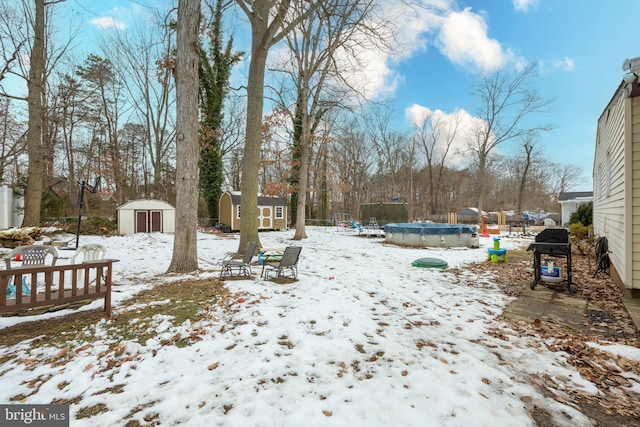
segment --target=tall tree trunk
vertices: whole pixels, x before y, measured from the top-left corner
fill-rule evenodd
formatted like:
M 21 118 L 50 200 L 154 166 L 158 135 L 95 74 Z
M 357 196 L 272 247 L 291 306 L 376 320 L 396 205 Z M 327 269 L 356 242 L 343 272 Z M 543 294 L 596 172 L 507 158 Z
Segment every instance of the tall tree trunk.
M 296 230 L 292 240 L 301 240 L 307 238 L 305 227 L 306 217 L 306 199 L 308 183 L 308 177 L 310 150 L 310 144 L 311 132 L 310 119 L 306 111 L 306 98 L 302 95 L 302 103 L 304 110 L 301 110 L 301 135 L 299 143 L 300 164 L 298 173 L 297 198 L 297 207 Z
M 241 195 L 241 212 L 239 252 L 244 253 L 248 244 L 252 242 L 261 247 L 258 234 L 257 213 L 257 200 L 259 179 L 258 166 L 260 159 L 260 148 L 262 137 L 262 122 L 264 79 L 268 47 L 263 45 L 262 40 L 265 30 L 253 29 L 252 33 L 252 51 L 247 84 L 247 113 L 245 142 L 242 171 Z
M 487 171 L 487 160 L 485 156 L 480 156 L 479 160 L 479 164 L 477 174 L 477 182 L 476 184 L 478 189 L 477 192 L 477 222 L 481 224 L 482 218 L 482 213 L 484 209 L 484 202 L 486 191 L 485 183 L 486 179 Z
M 180 0 L 178 8 L 177 41 L 177 54 L 175 70 L 177 102 L 176 119 L 176 226 L 172 259 L 168 272 L 190 272 L 198 269 L 197 252 L 197 221 L 198 187 L 197 172 L 199 145 L 198 140 L 198 67 L 199 59 L 198 32 L 200 16 L 200 0 Z
M 296 22 L 289 23 L 289 29 L 280 29 L 285 17 L 290 10 L 291 0 L 236 0 L 238 4 L 244 11 L 251 23 L 251 57 L 247 85 L 247 113 L 244 154 L 242 168 L 240 237 L 239 252 L 244 253 L 250 241 L 260 246 L 257 223 L 257 201 L 259 178 L 260 149 L 262 138 L 262 116 L 264 99 L 264 78 L 269 48 L 279 40 Z M 303 19 L 307 16 L 303 15 L 295 19 Z
M 517 209 L 516 211 L 519 215 L 522 211 L 522 204 L 524 196 L 526 184 L 528 177 L 528 172 L 531 165 L 531 154 L 533 149 L 533 145 L 526 143 L 524 144 L 525 154 L 525 163 L 519 187 L 517 205 Z
M 35 0 L 35 16 L 34 41 L 30 59 L 30 68 L 28 82 L 28 122 L 27 143 L 29 160 L 27 184 L 25 195 L 25 204 L 23 226 L 39 226 L 43 179 L 42 125 L 43 119 L 43 98 L 42 100 L 45 57 L 44 46 L 45 12 L 45 0 Z

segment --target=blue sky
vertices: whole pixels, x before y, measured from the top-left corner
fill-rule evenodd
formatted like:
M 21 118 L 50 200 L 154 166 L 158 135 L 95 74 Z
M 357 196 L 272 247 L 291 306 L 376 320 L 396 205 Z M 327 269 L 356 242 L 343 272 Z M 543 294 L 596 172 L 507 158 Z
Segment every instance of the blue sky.
M 404 16 L 399 1 L 388 1 L 390 13 L 385 15 L 397 21 L 396 36 L 404 52 L 395 56 L 379 52 L 367 52 L 370 61 L 366 71 L 369 95 L 393 99 L 399 125 L 409 129 L 416 116 L 428 112 L 447 117 L 457 111 L 469 118 L 473 115 L 475 100 L 471 95 L 472 86 L 477 83 L 480 72 L 500 69 L 507 70 L 527 62 L 539 62 L 539 73 L 530 83 L 546 98 L 554 100 L 547 115 L 538 116 L 541 122 L 554 124 L 557 128 L 542 135 L 539 143 L 546 158 L 557 163 L 581 165 L 586 175 L 584 185 L 573 190 L 590 190 L 597 120 L 622 79 L 622 61 L 640 55 L 640 33 L 637 29 L 637 18 L 640 14 L 640 3 L 636 0 L 586 1 L 572 0 L 415 0 L 428 7 Z M 101 0 L 95 1 L 69 0 L 64 7 L 72 9 L 87 30 L 83 33 L 88 38 L 95 30 L 126 30 L 132 21 L 146 10 L 165 7 L 172 2 L 161 0 Z M 514 152 L 515 142 L 501 146 L 502 153 Z M 249 51 L 248 46 L 239 46 L 240 50 Z

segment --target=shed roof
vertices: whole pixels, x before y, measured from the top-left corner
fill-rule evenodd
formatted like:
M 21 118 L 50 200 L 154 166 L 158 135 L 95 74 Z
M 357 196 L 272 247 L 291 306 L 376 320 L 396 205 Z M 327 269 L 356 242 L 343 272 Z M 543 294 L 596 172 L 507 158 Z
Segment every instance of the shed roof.
M 593 192 L 591 191 L 584 191 L 582 192 L 560 192 L 558 197 L 558 201 L 562 202 L 563 201 L 576 200 L 580 199 L 585 200 L 592 199 L 593 197 Z
M 287 206 L 287 201 L 282 198 L 274 196 L 258 196 L 258 206 Z M 227 192 L 230 194 L 233 205 L 241 205 L 241 192 Z
M 137 199 L 135 200 L 131 200 L 119 206 L 116 210 L 127 209 L 155 209 L 172 210 L 176 209 L 172 205 L 165 201 L 153 199 Z

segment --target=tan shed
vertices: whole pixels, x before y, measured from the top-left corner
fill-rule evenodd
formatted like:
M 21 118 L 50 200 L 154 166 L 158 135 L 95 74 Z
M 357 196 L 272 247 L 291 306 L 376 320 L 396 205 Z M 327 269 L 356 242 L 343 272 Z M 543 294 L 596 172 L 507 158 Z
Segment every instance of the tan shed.
M 118 233 L 122 235 L 138 233 L 148 233 L 152 232 L 175 233 L 175 208 L 165 201 L 148 199 L 139 199 L 127 202 L 117 208 L 118 229 Z
M 287 200 L 279 197 L 268 197 L 258 196 L 258 203 L 257 215 L 258 223 L 258 230 L 281 230 L 286 229 L 287 223 Z M 224 227 L 229 227 L 230 231 L 240 231 L 241 202 L 241 192 L 229 191 L 221 195 L 219 206 L 220 225 Z

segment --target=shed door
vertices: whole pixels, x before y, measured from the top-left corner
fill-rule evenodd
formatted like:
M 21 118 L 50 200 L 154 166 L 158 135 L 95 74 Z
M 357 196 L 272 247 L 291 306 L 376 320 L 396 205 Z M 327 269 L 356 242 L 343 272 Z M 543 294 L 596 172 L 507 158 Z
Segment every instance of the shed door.
M 258 229 L 271 229 L 272 227 L 271 219 L 272 215 L 272 211 L 271 207 L 262 207 L 258 206 L 258 213 L 257 217 L 258 221 Z
M 138 233 L 154 232 L 158 232 L 162 231 L 162 211 L 158 210 L 136 210 L 135 213 L 136 223 L 136 227 L 135 232 Z

